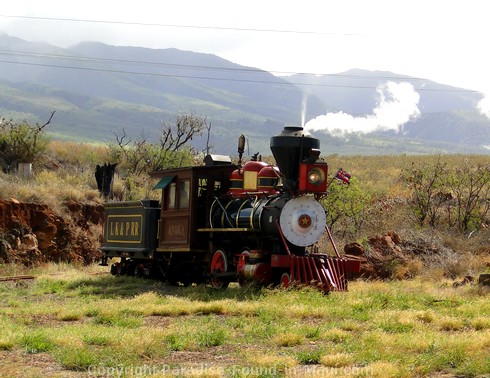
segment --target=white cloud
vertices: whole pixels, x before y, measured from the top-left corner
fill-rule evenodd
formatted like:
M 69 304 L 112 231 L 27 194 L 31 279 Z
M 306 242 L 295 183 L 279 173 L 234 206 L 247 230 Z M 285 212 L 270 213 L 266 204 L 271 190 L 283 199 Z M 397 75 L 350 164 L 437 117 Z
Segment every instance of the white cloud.
M 478 104 L 478 110 L 483 114 L 490 118 L 490 96 L 488 95 L 486 95 Z
M 414 89 L 412 85 L 406 82 L 398 83 L 390 81 L 377 87 L 378 101 L 378 106 L 374 109 L 372 114 L 362 117 L 355 117 L 342 111 L 335 113 L 328 113 L 311 120 L 305 124 L 305 129 L 309 131 L 323 131 L 338 136 L 344 135 L 348 133 L 368 133 L 376 131 L 387 131 L 389 130 L 400 131 L 403 125 L 410 120 L 417 118 L 420 114 L 418 107 L 420 96 Z

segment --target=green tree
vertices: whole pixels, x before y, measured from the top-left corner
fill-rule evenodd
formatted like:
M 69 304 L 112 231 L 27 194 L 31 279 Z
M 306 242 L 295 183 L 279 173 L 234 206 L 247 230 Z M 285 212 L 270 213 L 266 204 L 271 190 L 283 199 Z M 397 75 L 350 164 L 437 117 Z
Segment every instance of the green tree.
M 461 166 L 449 169 L 447 165 L 439 160 L 434 163 L 414 164 L 402 173 L 402 180 L 411 188 L 411 197 L 410 206 L 418 221 L 422 227 L 426 222 L 432 227 L 436 227 L 443 219 L 449 227 L 453 227 L 464 233 L 472 229 L 477 229 L 484 221 L 490 209 L 490 167 L 482 164 L 473 165 L 466 159 Z
M 207 122 L 205 117 L 199 117 L 192 114 L 180 114 L 176 118 L 175 124 L 162 122 L 162 129 L 158 142 L 153 144 L 145 134 L 134 140 L 129 138 L 124 130 L 119 134 L 114 133 L 117 142 L 109 147 L 111 159 L 118 163 L 118 169 L 124 172 L 126 199 L 132 199 L 140 185 L 150 185 L 147 179 L 148 173 L 164 169 L 193 165 L 195 156 L 199 152 L 190 147 L 190 141 L 197 136 L 201 137 L 206 130 L 208 134 L 208 144 L 211 127 Z
M 445 180 L 448 174 L 447 165 L 438 159 L 435 163 L 431 162 L 417 165 L 413 163 L 410 167 L 405 169 L 401 176 L 402 181 L 406 183 L 411 191 L 411 195 L 410 206 L 417 219 L 418 223 L 422 226 L 427 220 L 431 226 L 435 226 L 439 218 L 440 214 L 439 210 L 443 205 L 445 201 L 444 195 L 440 195 L 444 192 L 446 185 Z
M 336 223 L 343 219 L 349 219 L 354 229 L 358 229 L 365 219 L 365 212 L 371 200 L 371 195 L 361 187 L 359 182 L 355 177 L 351 177 L 349 185 L 340 182 L 335 180 L 329 185 L 327 195 L 322 201 L 327 214 L 327 223 L 331 229 L 333 228 Z
M 178 167 L 192 164 L 193 156 L 197 152 L 188 144 L 194 137 L 203 135 L 204 129 L 210 134 L 210 125 L 206 122 L 206 118 L 199 117 L 192 114 L 177 115 L 175 124 L 162 122 L 162 130 L 158 143 L 151 143 L 148 139 L 147 135 L 142 134 L 139 139 L 133 140 L 128 138 L 124 129 L 121 135 L 115 134 L 117 145 L 111 146 L 112 154 L 114 160 L 118 161 L 121 168 L 125 170 L 127 175 L 132 176 L 139 176 L 150 172 L 167 168 Z
M 490 205 L 490 167 L 480 164 L 473 166 L 465 159 L 463 165 L 447 176 L 447 184 L 454 196 L 455 208 L 454 206 L 455 218 L 455 223 L 463 233 L 470 230 L 479 228 L 488 213 Z
M 11 171 L 17 169 L 18 163 L 32 163 L 41 155 L 46 151 L 49 140 L 44 133 L 44 129 L 51 121 L 55 113 L 53 110 L 48 121 L 42 125 L 37 124 L 33 126 L 26 121 L 20 123 L 16 123 L 11 120 L 2 119 L 0 122 L 0 141 L 1 163 L 3 171 Z

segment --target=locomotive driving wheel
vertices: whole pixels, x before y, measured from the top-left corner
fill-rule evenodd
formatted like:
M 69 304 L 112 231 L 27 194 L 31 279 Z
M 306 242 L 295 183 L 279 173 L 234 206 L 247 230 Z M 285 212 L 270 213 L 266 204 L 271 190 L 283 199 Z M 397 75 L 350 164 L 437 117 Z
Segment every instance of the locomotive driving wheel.
M 214 252 L 211 262 L 210 269 L 211 274 L 210 283 L 213 288 L 219 289 L 223 289 L 227 288 L 229 284 L 229 280 L 224 278 L 218 277 L 214 274 L 226 273 L 228 269 L 228 259 L 224 251 L 219 249 Z
M 237 266 L 238 282 L 240 286 L 244 286 L 246 282 L 245 277 L 244 279 L 244 274 L 243 269 L 244 271 L 245 266 L 248 262 L 250 257 L 250 251 L 249 249 L 245 249 L 241 252 Z
M 285 272 L 281 275 L 280 282 L 280 287 L 286 289 L 291 286 L 291 278 L 289 273 Z

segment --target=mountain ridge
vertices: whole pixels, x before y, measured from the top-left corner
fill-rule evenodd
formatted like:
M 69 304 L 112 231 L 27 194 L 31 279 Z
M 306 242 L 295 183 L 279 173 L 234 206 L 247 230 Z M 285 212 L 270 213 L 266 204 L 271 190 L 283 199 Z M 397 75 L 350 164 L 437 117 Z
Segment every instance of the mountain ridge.
M 233 63 L 212 54 L 205 54 L 175 49 L 151 49 L 129 46 L 123 47 L 107 45 L 99 42 L 83 42 L 65 49 L 41 43 L 32 43 L 0 33 L 0 52 L 4 57 L 0 63 L 0 88 L 2 92 L 0 115 L 12 118 L 40 122 L 53 110 L 57 111 L 55 119 L 49 130 L 58 139 L 103 142 L 113 140 L 113 132 L 123 129 L 134 138 L 145 132 L 153 139 L 158 136 L 163 122 L 172 122 L 178 112 L 191 113 L 205 117 L 212 125 L 211 143 L 217 152 L 235 154 L 236 136 L 245 133 L 253 149 L 269 155 L 268 143 L 269 137 L 276 134 L 286 125 L 301 125 L 302 119 L 309 120 L 327 113 L 341 111 L 357 116 L 368 116 L 377 105 L 377 87 L 386 80 L 411 83 L 420 95 L 420 117 L 405 124 L 402 132 L 379 132 L 355 136 L 360 146 L 349 146 L 349 141 L 321 133 L 316 134 L 331 153 L 428 153 L 432 151 L 483 153 L 487 151 L 482 145 L 490 145 L 490 120 L 477 112 L 475 108 L 482 95 L 473 91 L 466 91 L 427 80 L 381 71 L 368 71 L 355 69 L 334 75 L 317 76 L 304 74 L 287 77 L 277 77 L 266 71 Z M 471 139 L 471 133 L 479 136 L 478 146 Z M 307 97 L 306 114 L 301 114 Z M 379 144 L 386 146 L 381 152 Z

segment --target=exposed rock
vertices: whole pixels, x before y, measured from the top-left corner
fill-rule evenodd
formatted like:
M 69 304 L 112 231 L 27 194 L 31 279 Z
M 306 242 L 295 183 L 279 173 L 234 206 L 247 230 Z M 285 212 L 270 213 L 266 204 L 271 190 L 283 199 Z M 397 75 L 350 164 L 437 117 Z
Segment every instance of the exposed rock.
M 467 274 L 461 281 L 453 283 L 453 287 L 457 287 L 466 285 L 474 282 L 474 277 L 472 276 L 468 276 Z
M 398 245 L 402 243 L 402 240 L 400 236 L 394 231 L 389 231 L 387 234 L 396 245 Z
M 440 243 L 434 240 L 427 240 L 420 238 L 413 241 L 404 240 L 394 231 L 390 231 L 382 235 L 376 235 L 369 238 L 366 247 L 358 243 L 349 243 L 344 248 L 344 253 L 366 259 L 361 265 L 361 276 L 369 278 L 395 278 L 400 279 L 413 277 L 424 266 L 431 267 L 435 267 L 443 261 L 448 264 L 452 262 L 458 262 L 459 256 L 455 251 L 445 247 Z
M 0 239 L 0 261 L 2 261 L 6 263 L 11 263 L 12 248 L 8 242 L 2 239 Z
M 26 235 L 22 238 L 21 245 L 23 245 L 26 250 L 37 249 L 38 249 L 38 242 L 37 238 L 35 234 L 34 234 L 31 233 Z
M 72 201 L 66 204 L 66 214 L 57 214 L 45 204 L 26 203 L 13 199 L 9 200 L 0 200 L 0 262 L 21 263 L 28 265 L 49 261 L 79 262 L 88 263 L 95 261 L 100 257 L 97 249 L 98 243 L 101 237 L 103 220 L 103 206 L 98 203 L 80 203 Z
M 480 286 L 489 286 L 490 288 L 490 274 L 481 274 L 479 277 L 478 282 Z
M 348 255 L 355 256 L 364 256 L 365 250 L 361 243 L 354 242 L 353 243 L 349 243 L 344 246 L 344 253 Z

